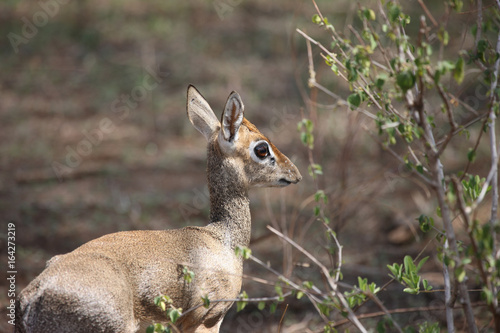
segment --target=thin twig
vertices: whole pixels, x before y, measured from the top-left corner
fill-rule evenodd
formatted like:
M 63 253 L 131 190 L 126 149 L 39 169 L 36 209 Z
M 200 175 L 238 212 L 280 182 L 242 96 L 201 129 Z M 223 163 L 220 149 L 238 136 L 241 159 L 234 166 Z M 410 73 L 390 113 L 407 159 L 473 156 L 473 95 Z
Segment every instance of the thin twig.
M 403 331 L 399 324 L 398 325 L 397 321 L 393 320 L 391 314 L 388 310 L 383 304 L 374 294 L 370 293 L 368 295 L 370 299 L 372 299 L 382 310 L 385 314 L 392 322 L 394 326 L 398 332 L 403 333 Z
M 488 118 L 489 113 L 484 113 L 484 114 L 477 116 L 479 117 L 474 117 L 474 118 L 468 121 L 464 124 L 460 125 L 453 133 L 453 135 L 456 135 L 457 134 L 465 128 L 468 128 L 484 118 Z M 440 139 L 436 144 L 436 146 L 439 146 L 443 144 L 445 140 L 446 139 Z
M 406 164 L 406 163 L 403 158 L 390 147 L 386 145 L 382 142 L 365 126 L 363 126 L 363 129 L 365 129 L 372 139 L 378 143 L 383 149 L 387 151 L 396 159 L 402 164 Z M 412 174 L 421 180 L 426 184 L 430 186 L 434 186 L 435 185 L 433 181 L 424 175 L 420 173 L 416 170 L 412 168 L 412 169 L 409 170 Z
M 282 332 L 281 331 L 281 328 L 284 317 L 287 311 L 289 305 L 287 303 L 284 311 L 281 317 L 278 328 L 278 333 Z
M 496 92 L 498 83 L 498 74 L 500 67 L 500 60 L 497 56 L 492 73 L 493 77 L 491 81 L 490 92 L 490 98 L 489 121 L 488 125 L 489 129 L 489 137 L 491 160 L 490 174 L 492 174 L 491 181 L 491 185 L 492 201 L 490 215 L 490 229 L 492 234 L 493 244 L 492 250 L 496 260 L 499 254 L 497 252 L 497 235 L 496 228 L 498 217 L 498 203 L 499 199 L 498 178 L 498 161 L 499 161 L 497 144 L 496 139 L 496 108 L 498 108 L 498 97 Z M 498 298 L 494 297 L 493 304 L 493 309 L 492 313 L 494 317 L 496 330 L 500 330 L 500 319 Z M 497 34 L 496 53 L 498 55 L 500 51 L 500 33 Z M 498 287 L 492 283 L 491 290 L 494 296 L 498 294 Z M 496 267 L 493 267 L 492 277 L 496 275 Z M 500 0 L 496 1 L 498 9 L 500 9 Z M 486 192 L 484 185 L 481 194 Z
M 337 59 L 336 55 L 331 52 L 327 49 L 320 43 L 315 40 L 309 36 L 301 30 L 300 29 L 296 29 L 297 32 L 307 39 L 312 43 L 316 45 L 322 49 L 322 51 L 329 55 L 336 63 L 338 66 L 344 69 L 345 69 L 345 66 Z
M 424 11 L 425 13 L 431 21 L 435 27 L 437 27 L 439 26 L 437 22 L 434 18 L 430 11 L 429 11 L 427 7 L 422 0 L 418 0 L 418 2 Z
M 473 235 L 472 224 L 473 224 L 471 220 L 464 200 L 464 196 L 462 184 L 460 182 L 457 177 L 453 176 L 451 178 L 455 188 L 457 195 L 457 204 L 463 220 L 465 223 L 471 244 L 474 253 L 479 253 L 478 247 L 475 239 Z M 480 275 L 485 285 L 489 285 L 489 280 L 486 273 L 481 260 L 478 260 L 478 266 L 480 273 Z
M 334 231 L 323 221 L 322 222 L 324 226 L 327 230 L 330 235 L 334 240 L 337 247 L 337 251 L 338 255 L 336 272 L 335 277 L 336 286 L 340 280 L 340 276 L 342 265 L 342 247 L 339 242 Z
M 259 302 L 280 301 L 282 298 L 290 296 L 293 292 L 288 292 L 286 293 L 285 293 L 281 296 L 266 297 L 254 298 L 244 298 L 226 299 L 214 300 L 210 300 L 210 305 L 211 303 L 238 302 L 242 302 L 240 301 L 249 302 Z M 179 318 L 184 316 L 189 313 L 203 306 L 205 306 L 204 304 L 200 304 L 196 306 L 191 308 L 184 312 L 183 312 Z
M 274 274 L 279 278 L 290 285 L 295 289 L 303 292 L 309 299 L 325 323 L 328 323 L 328 318 L 322 313 L 317 304 L 322 301 L 308 291 L 299 286 L 275 270 L 271 267 L 252 255 L 248 258 L 257 263 Z
M 355 28 L 350 24 L 349 23 L 348 28 L 354 35 L 355 35 L 358 40 L 358 41 L 361 45 L 366 46 L 365 42 L 364 41 Z
M 313 295 L 307 290 L 298 285 L 280 273 L 273 269 L 270 265 L 266 264 L 259 259 L 255 257 L 252 255 L 250 255 L 249 259 L 257 263 L 271 272 L 277 276 L 277 277 L 285 282 L 295 289 L 303 292 L 307 295 L 312 297 L 315 302 L 321 302 L 321 300 Z
M 440 147 L 437 154 L 439 156 L 443 153 L 447 146 L 449 142 L 450 142 L 457 127 L 457 125 L 454 118 L 451 105 L 441 85 L 440 84 L 436 84 L 436 88 L 438 92 L 439 95 L 444 103 L 447 116 L 448 116 L 448 121 L 451 128 L 444 142 Z M 434 77 L 433 73 L 431 73 L 429 68 L 427 72 L 430 77 Z
M 474 253 L 477 254 L 479 253 L 479 248 L 473 233 L 472 225 L 473 223 L 470 219 L 469 213 L 467 212 L 466 205 L 464 201 L 464 195 L 462 186 L 460 182 L 457 177 L 451 177 L 457 192 L 457 201 L 459 210 L 466 225 L 469 238 Z M 477 266 L 479 270 L 481 278 L 486 286 L 493 292 L 495 291 L 494 283 L 490 280 L 483 264 L 483 260 L 477 260 Z M 497 329 L 498 321 L 496 317 L 496 308 L 495 303 L 492 302 L 489 306 L 490 307 L 490 311 L 494 317 L 495 326 Z M 495 243 L 495 240 L 492 242 Z
M 483 128 L 484 129 L 489 118 L 487 117 L 486 116 L 481 127 L 481 129 L 479 132 L 479 134 L 475 144 L 473 148 L 473 151 L 477 151 L 479 145 L 483 134 L 484 132 Z M 467 174 L 471 164 L 472 164 L 472 160 L 470 159 L 469 158 L 465 167 L 462 175 L 460 179 L 461 180 L 463 180 Z
M 286 240 L 293 246 L 307 257 L 315 264 L 320 268 L 325 276 L 326 277 L 331 279 L 330 274 L 327 268 L 314 256 L 294 241 L 279 231 L 268 225 L 267 229 L 274 233 L 281 238 L 282 238 Z M 337 290 L 337 287 L 335 283 L 330 283 L 330 286 L 332 290 Z
M 330 275 L 330 273 L 326 267 L 320 262 L 311 254 L 291 239 L 277 230 L 267 225 L 267 228 L 281 238 L 285 239 L 293 246 L 305 255 L 314 263 L 320 268 L 323 274 L 335 295 L 339 300 L 346 311 L 347 311 L 348 317 L 355 326 L 362 332 L 367 332 L 366 328 L 362 325 L 356 317 L 352 310 L 349 306 L 343 294 L 337 289 L 337 285 Z
M 445 310 L 445 306 L 431 306 L 427 307 L 423 307 L 407 308 L 402 308 L 392 309 L 388 310 L 389 313 L 394 314 L 400 314 L 414 312 L 430 312 L 441 311 Z M 360 320 L 374 318 L 384 316 L 387 314 L 383 311 L 376 312 L 363 314 L 359 314 L 358 317 Z M 335 323 L 334 327 L 337 328 L 347 324 L 349 324 L 349 320 L 345 319 L 346 320 L 339 321 Z M 474 307 L 487 306 L 487 304 L 483 302 L 478 302 L 473 304 Z M 455 306 L 454 309 L 458 309 L 462 306 Z
M 446 235 L 445 250 L 449 246 L 452 258 L 456 262 L 460 262 L 458 247 L 454 228 L 452 223 L 450 207 L 446 201 L 445 184 L 442 164 L 438 155 L 436 154 L 434 138 L 428 122 L 424 117 L 422 120 L 423 124 L 421 125 L 426 133 L 426 146 L 428 150 L 428 156 L 430 156 L 431 172 L 433 173 L 435 186 L 434 188 L 440 209 L 444 227 L 446 231 Z M 478 332 L 473 311 L 472 310 L 470 299 L 465 281 L 457 283 L 463 302 L 463 306 L 468 327 L 470 332 L 476 333 Z M 448 331 L 454 332 L 452 310 L 452 300 L 449 289 L 448 281 L 445 281 Z M 443 262 L 443 267 L 445 278 L 448 273 L 448 267 Z

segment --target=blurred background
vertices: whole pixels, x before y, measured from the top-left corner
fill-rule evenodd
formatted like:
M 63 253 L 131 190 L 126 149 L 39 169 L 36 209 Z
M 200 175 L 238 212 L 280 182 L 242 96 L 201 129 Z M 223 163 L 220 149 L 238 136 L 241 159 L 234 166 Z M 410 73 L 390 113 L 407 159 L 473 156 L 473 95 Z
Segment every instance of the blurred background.
M 358 275 L 382 285 L 389 280 L 386 265 L 402 260 L 402 256 L 430 252 L 436 244 L 420 233 L 416 219 L 423 211 L 432 214 L 434 206 L 426 189 L 409 178 L 402 168 L 367 135 L 362 126 L 372 126 L 371 121 L 307 87 L 308 63 L 305 41 L 294 31 L 297 27 L 320 39 L 328 37 L 310 21 L 315 9 L 310 1 L 218 0 L 203 1 L 153 0 L 59 0 L 24 1 L 9 0 L 0 2 L 0 210 L 5 232 L 8 221 L 16 225 L 16 260 L 18 293 L 43 270 L 46 261 L 55 255 L 69 252 L 86 242 L 110 232 L 140 229 L 165 229 L 207 224 L 208 212 L 205 166 L 205 139 L 192 126 L 185 115 L 186 89 L 191 82 L 201 91 L 218 116 L 230 91 L 237 90 L 245 103 L 246 117 L 296 163 L 305 178 L 300 184 L 283 189 L 256 189 L 250 194 L 253 223 L 251 247 L 255 256 L 269 262 L 287 276 L 313 280 L 321 275 L 299 254 L 270 233 L 265 225 L 274 225 L 328 264 L 324 230 L 313 216 L 315 186 L 307 171 L 309 157 L 297 130 L 297 123 L 305 116 L 316 120 L 314 159 L 324 167 L 319 182 L 329 197 L 328 212 L 343 248 L 343 282 L 356 285 Z M 276 332 L 282 319 L 282 332 L 302 332 L 323 326 L 310 302 L 289 298 L 273 314 L 250 303 L 241 313 L 231 309 L 222 325 L 222 332 Z M 393 283 L 381 297 L 390 309 L 412 306 L 442 306 L 443 295 L 439 292 L 408 298 L 400 286 Z M 337 27 L 346 27 L 355 20 L 357 4 L 351 1 L 317 1 L 322 10 Z M 334 78 L 315 50 L 319 80 L 345 99 L 349 89 Z M 243 287 L 250 297 L 275 296 L 274 288 L 245 278 Z M 403 323 L 410 324 L 423 320 L 442 320 L 443 313 L 425 310 L 399 315 Z M 424 275 L 439 290 L 441 281 L 439 261 L 432 257 L 424 268 Z M 0 281 L 1 331 L 11 330 L 6 321 L 7 285 Z M 254 264 L 246 263 L 245 274 L 276 282 L 276 278 Z M 452 40 L 449 50 L 463 46 L 463 40 Z M 481 170 L 481 148 L 475 165 Z M 5 236 L 1 236 L 0 243 L 5 250 Z M 458 25 L 470 21 L 466 16 Z

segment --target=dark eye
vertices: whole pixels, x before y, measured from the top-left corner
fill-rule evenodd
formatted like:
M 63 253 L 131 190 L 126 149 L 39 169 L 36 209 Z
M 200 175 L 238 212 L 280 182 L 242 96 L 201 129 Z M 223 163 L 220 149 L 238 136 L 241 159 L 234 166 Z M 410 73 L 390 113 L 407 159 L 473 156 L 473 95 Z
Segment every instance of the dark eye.
M 254 149 L 254 151 L 257 157 L 258 157 L 261 159 L 263 159 L 269 156 L 269 149 L 267 143 L 259 143 Z

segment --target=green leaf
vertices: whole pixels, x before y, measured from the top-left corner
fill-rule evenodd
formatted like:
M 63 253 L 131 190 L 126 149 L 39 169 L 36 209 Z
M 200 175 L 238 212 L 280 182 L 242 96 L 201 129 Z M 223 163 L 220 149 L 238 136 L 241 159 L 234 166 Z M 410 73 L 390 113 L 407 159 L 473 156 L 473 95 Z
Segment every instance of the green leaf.
M 275 289 L 276 293 L 280 296 L 283 296 L 283 293 L 282 288 L 279 282 L 275 284 Z
M 414 272 L 416 268 L 413 261 L 412 257 L 408 255 L 406 255 L 403 262 L 404 264 L 405 271 L 407 274 L 411 272 Z
M 328 316 L 330 312 L 330 310 L 329 306 L 321 303 L 318 303 L 317 305 L 320 311 L 323 315 Z
M 321 175 L 323 174 L 322 167 L 321 165 L 317 164 L 311 164 L 311 166 L 313 170 L 314 174 Z
M 455 69 L 455 65 L 453 62 L 446 60 L 442 61 L 439 61 L 437 65 L 437 69 L 443 74 L 447 73 L 447 72 Z
M 324 192 L 323 190 L 318 190 L 315 194 L 315 201 L 318 202 L 322 200 L 326 205 L 328 201 L 328 198 Z
M 306 132 L 302 132 L 300 138 L 301 136 L 301 141 L 304 145 L 308 145 L 308 136 Z
M 153 325 L 149 325 L 146 330 L 146 333 L 154 333 L 154 329 L 155 330 Z
M 348 104 L 351 110 L 353 110 L 360 106 L 361 102 L 361 97 L 359 93 L 354 93 L 350 95 L 349 95 L 347 99 Z
M 407 285 L 411 287 L 413 290 L 415 287 L 415 285 L 412 279 L 410 278 L 411 276 L 406 275 L 402 277 L 402 281 Z
M 426 263 L 429 258 L 429 256 L 422 258 L 416 268 L 416 272 L 419 272 L 423 265 Z
M 187 283 L 191 283 L 195 275 L 195 273 L 187 268 L 188 267 L 184 267 L 183 270 L 184 279 Z
M 314 138 L 313 133 L 314 125 L 310 119 L 303 119 L 298 123 L 297 128 L 301 133 L 300 134 L 301 140 L 304 145 L 308 146 L 309 149 L 313 149 L 314 145 Z
M 362 278 L 358 276 L 358 285 L 360 290 L 365 291 L 366 291 L 368 283 L 367 282 L 367 278 Z
M 312 289 L 313 285 L 314 284 L 310 281 L 303 281 L 302 284 L 305 288 L 310 289 Z
M 325 59 L 325 62 L 327 66 L 331 66 L 334 65 L 334 59 L 329 55 L 327 55 Z
M 178 309 L 171 309 L 168 314 L 170 319 L 172 323 L 175 323 L 177 321 L 181 314 L 181 311 Z
M 389 18 L 392 23 L 396 23 L 399 18 L 400 13 L 401 15 L 401 10 L 399 6 L 392 2 L 388 3 L 389 14 Z
M 412 288 L 404 288 L 403 291 L 407 293 L 415 295 L 419 293 L 418 289 Z
M 374 294 L 378 293 L 381 289 L 379 286 L 378 288 L 374 282 L 373 282 L 369 285 L 369 289 L 372 294 Z
M 455 274 L 458 282 L 463 282 L 465 278 L 466 274 L 465 268 L 462 265 L 455 270 Z
M 431 291 L 433 287 L 430 285 L 429 285 L 428 281 L 424 279 L 422 282 L 423 284 L 424 290 L 429 291 L 430 289 Z
M 479 40 L 477 44 L 477 56 L 480 60 L 485 61 L 485 53 L 489 46 L 489 44 L 487 40 L 481 39 L 483 40 Z
M 476 150 L 475 150 L 471 148 L 470 148 L 467 154 L 467 157 L 470 162 L 474 162 L 476 157 Z
M 364 17 L 369 20 L 374 21 L 376 18 L 375 12 L 371 9 L 365 9 L 363 12 Z
M 321 24 L 322 22 L 321 18 L 318 14 L 314 14 L 312 17 L 312 22 L 316 24 Z
M 409 70 L 405 70 L 397 74 L 396 79 L 396 81 L 399 87 L 405 92 L 415 86 L 416 79 L 415 75 Z
M 247 301 L 241 300 L 242 301 L 237 301 L 237 312 L 238 312 L 244 309 L 248 303 Z M 248 297 L 247 293 L 244 290 L 239 296 L 240 299 L 247 299 Z
M 383 74 L 379 74 L 376 79 L 375 81 L 375 85 L 380 91 L 387 80 L 388 78 L 388 77 L 385 73 Z
M 450 2 L 451 6 L 458 14 L 459 11 L 460 13 L 463 6 L 463 1 L 459 0 L 451 0 Z
M 263 310 L 264 310 L 266 303 L 262 301 L 258 303 L 258 309 L 262 311 Z
M 247 247 L 243 247 L 237 246 L 235 249 L 235 254 L 236 256 L 240 256 L 244 259 L 246 260 L 249 259 L 252 253 L 251 249 Z
M 453 74 L 455 80 L 458 84 L 462 83 L 465 74 L 464 65 L 464 60 L 461 56 L 456 62 Z
M 391 271 L 392 275 L 397 281 L 401 282 L 402 278 L 402 265 L 397 264 L 399 263 L 395 263 L 392 265 L 387 265 L 388 269 Z
M 488 287 L 483 287 L 482 290 L 482 294 L 484 298 L 485 298 L 488 305 L 490 305 L 492 303 L 493 299 L 493 294 L 490 289 L 486 288 Z
M 203 302 L 203 306 L 208 309 L 210 305 L 210 301 L 208 297 L 208 293 L 205 297 L 202 297 Z
M 427 232 L 431 230 L 434 225 L 434 221 L 432 217 L 428 217 L 428 216 L 421 214 L 417 219 L 419 223 L 420 227 L 420 228 L 423 232 Z
M 338 68 L 336 64 L 332 63 L 330 67 L 333 72 L 337 75 L 339 75 L 339 73 Z
M 448 45 L 449 39 L 449 33 L 443 28 L 445 27 L 441 27 L 439 31 L 438 32 L 438 39 L 442 42 L 444 46 Z

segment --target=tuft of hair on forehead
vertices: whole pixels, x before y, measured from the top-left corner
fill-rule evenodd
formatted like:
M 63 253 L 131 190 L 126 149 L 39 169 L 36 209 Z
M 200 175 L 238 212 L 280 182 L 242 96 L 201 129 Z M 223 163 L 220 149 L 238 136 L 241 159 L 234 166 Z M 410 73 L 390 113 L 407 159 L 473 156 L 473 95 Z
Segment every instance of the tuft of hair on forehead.
M 256 126 L 245 118 L 244 118 L 242 122 L 242 125 L 245 125 L 251 133 L 252 132 L 257 133 L 271 145 L 271 147 L 280 160 L 281 158 L 282 160 L 282 156 L 284 156 L 278 149 L 271 141 L 270 139 L 265 136 L 258 130 Z
M 249 131 L 257 133 L 262 134 L 256 127 L 256 126 L 245 118 L 244 117 L 242 124 L 246 126 L 249 130 Z

